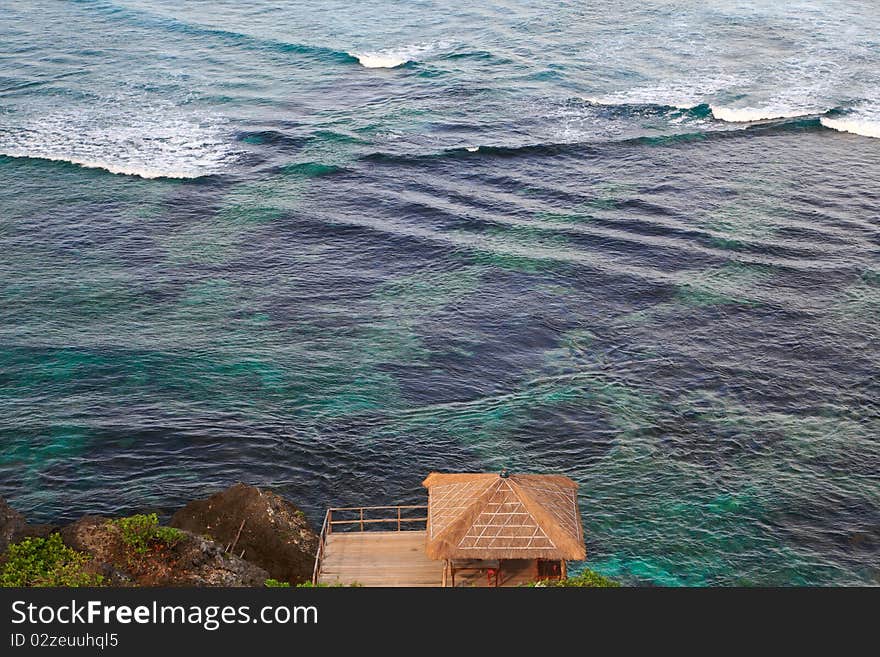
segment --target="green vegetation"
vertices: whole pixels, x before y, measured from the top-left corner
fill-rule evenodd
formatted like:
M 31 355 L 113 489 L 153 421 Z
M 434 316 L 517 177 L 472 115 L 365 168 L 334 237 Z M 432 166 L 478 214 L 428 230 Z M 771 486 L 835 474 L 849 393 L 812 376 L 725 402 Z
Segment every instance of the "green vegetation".
M 589 569 L 586 569 L 578 575 L 559 580 L 541 580 L 528 585 L 534 587 L 586 587 L 597 588 L 620 587 L 619 583 Z
M 271 578 L 265 580 L 264 585 L 266 587 L 274 588 L 275 587 L 282 588 L 286 588 L 290 587 L 290 582 L 281 581 Z
M 139 514 L 113 521 L 119 532 L 123 542 L 139 554 L 145 554 L 148 550 L 151 543 L 161 543 L 170 547 L 176 544 L 184 538 L 184 533 L 175 528 L 159 525 L 157 514 Z
M 169 546 L 173 546 L 182 540 L 186 536 L 183 532 L 175 528 L 168 526 L 157 526 L 154 531 L 153 538 Z
M 89 560 L 89 556 L 64 545 L 59 534 L 55 533 L 46 538 L 27 538 L 16 544 L 9 546 L 4 556 L 4 561 L 0 569 L 0 587 L 70 587 L 97 586 L 103 583 L 102 575 L 85 572 L 84 567 Z

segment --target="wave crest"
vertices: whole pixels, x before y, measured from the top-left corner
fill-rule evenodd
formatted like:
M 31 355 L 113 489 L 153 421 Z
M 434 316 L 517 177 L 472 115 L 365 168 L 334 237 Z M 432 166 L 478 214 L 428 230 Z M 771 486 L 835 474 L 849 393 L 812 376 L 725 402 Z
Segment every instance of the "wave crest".
M 811 111 L 803 109 L 798 109 L 779 107 L 756 108 L 752 107 L 736 108 L 729 108 L 710 104 L 710 109 L 714 118 L 722 121 L 734 123 L 744 123 L 768 120 L 786 119 L 807 117 L 822 113 L 822 111 Z
M 437 48 L 439 44 L 412 44 L 406 46 L 367 52 L 349 52 L 348 54 L 357 59 L 361 65 L 367 68 L 395 68 L 417 60 L 425 54 Z
M 851 118 L 843 118 L 821 117 L 820 122 L 824 127 L 841 132 L 850 133 L 868 137 L 880 139 L 880 120 L 870 120 Z

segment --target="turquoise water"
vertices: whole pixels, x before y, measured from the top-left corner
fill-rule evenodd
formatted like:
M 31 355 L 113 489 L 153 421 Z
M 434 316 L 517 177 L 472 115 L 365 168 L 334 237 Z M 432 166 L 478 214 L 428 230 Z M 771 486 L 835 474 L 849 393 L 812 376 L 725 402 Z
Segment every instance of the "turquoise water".
M 868 2 L 594 2 L 588 7 L 540 1 L 473 7 L 472 3 L 83 1 L 27 1 L 0 8 L 0 493 L 35 521 L 65 520 L 87 513 L 163 511 L 238 480 L 271 487 L 303 505 L 316 522 L 325 506 L 423 500 L 420 480 L 432 469 L 562 472 L 579 482 L 589 564 L 628 583 L 671 585 L 878 584 L 880 556 L 880 249 L 880 12 Z

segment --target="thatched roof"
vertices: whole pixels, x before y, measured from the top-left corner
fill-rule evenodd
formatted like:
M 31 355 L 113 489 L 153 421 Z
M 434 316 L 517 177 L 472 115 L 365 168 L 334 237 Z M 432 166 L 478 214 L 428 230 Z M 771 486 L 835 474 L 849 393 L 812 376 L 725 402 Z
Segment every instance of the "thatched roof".
M 526 558 L 581 560 L 585 558 L 583 532 L 577 500 L 577 484 L 567 477 L 555 475 L 511 475 L 505 478 L 493 473 L 469 474 L 450 474 L 432 473 L 422 483 L 429 490 L 427 554 L 432 559 L 503 559 Z

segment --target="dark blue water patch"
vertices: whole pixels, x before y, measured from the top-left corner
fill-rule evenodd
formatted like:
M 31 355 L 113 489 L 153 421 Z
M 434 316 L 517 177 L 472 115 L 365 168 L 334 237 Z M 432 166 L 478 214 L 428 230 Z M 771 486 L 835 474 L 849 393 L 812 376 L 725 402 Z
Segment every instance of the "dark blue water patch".
M 510 64 L 511 60 L 494 54 L 488 50 L 469 50 L 465 51 L 458 50 L 441 54 L 435 58 L 441 60 L 455 61 L 460 60 L 479 60 L 482 64 L 490 61 L 498 66 Z
M 828 503 L 822 504 L 807 497 L 797 499 L 794 507 L 783 510 L 779 509 L 766 518 L 766 522 L 789 536 L 792 541 L 820 553 L 833 553 L 842 561 L 851 563 L 856 568 L 863 567 L 865 557 L 880 549 L 880 508 L 859 496 L 829 492 Z M 880 576 L 880 568 L 875 568 L 875 574 Z
M 184 21 L 143 10 L 134 9 L 99 0 L 75 0 L 93 9 L 100 11 L 114 19 L 123 20 L 137 26 L 179 33 L 189 36 L 205 37 L 224 44 L 251 50 L 271 50 L 281 53 L 298 55 L 303 57 L 342 64 L 358 64 L 358 59 L 348 53 L 323 47 L 299 43 L 292 43 L 266 38 L 262 38 L 238 32 L 209 27 Z
M 522 314 L 508 311 L 493 305 L 477 316 L 476 303 L 484 297 L 479 296 L 459 305 L 452 311 L 436 314 L 410 329 L 428 355 L 416 362 L 385 362 L 380 364 L 381 370 L 393 374 L 406 405 L 416 407 L 477 400 L 485 396 L 518 389 L 521 383 L 545 365 L 544 351 L 557 345 L 559 337 L 558 331 Z M 457 331 L 472 337 L 464 340 L 448 336 L 438 324 L 445 323 L 459 327 Z M 512 340 L 517 350 L 514 356 L 509 350 Z
M 401 440 L 392 435 L 369 438 L 364 426 L 352 425 L 347 429 L 333 422 L 318 431 L 277 423 L 256 423 L 215 416 L 201 416 L 196 412 L 184 422 L 147 417 L 151 427 L 139 427 L 137 414 L 124 424 L 91 429 L 91 438 L 95 447 L 76 458 L 55 461 L 41 472 L 28 478 L 31 495 L 24 495 L 20 482 L 16 486 L 15 467 L 0 480 L 0 493 L 33 521 L 66 522 L 88 513 L 115 515 L 158 509 L 167 516 L 197 496 L 211 494 L 240 480 L 274 490 L 303 507 L 318 527 L 326 505 L 382 504 L 390 502 L 423 503 L 426 495 L 420 485 L 422 476 L 432 470 L 455 470 L 478 471 L 481 463 L 448 438 L 435 436 L 430 450 L 424 449 L 424 443 Z M 230 451 L 247 456 L 245 460 L 236 458 L 224 472 L 217 472 L 212 463 L 229 461 Z M 249 463 L 269 457 L 276 465 L 254 471 Z M 404 463 L 408 476 L 390 478 L 388 474 Z M 52 491 L 65 490 L 64 500 L 52 495 Z M 137 480 L 131 481 L 132 469 L 139 471 Z M 323 473 L 316 480 L 312 472 Z M 79 484 L 88 479 L 88 488 Z
M 718 431 L 714 423 L 700 422 L 699 418 L 693 417 L 686 413 L 680 416 L 659 419 L 655 431 L 665 457 L 674 459 L 679 462 L 689 463 L 713 472 L 723 472 L 734 464 L 743 465 L 752 460 L 759 461 L 772 455 L 783 443 L 786 437 L 775 434 L 772 430 L 757 436 L 729 430 Z
M 818 416 L 831 404 L 842 410 L 835 411 L 835 416 L 848 417 L 852 411 L 858 416 L 870 401 L 870 391 L 862 383 L 870 378 L 871 355 L 851 346 L 850 338 L 835 327 L 804 329 L 802 320 L 784 322 L 781 314 L 771 307 L 753 306 L 725 306 L 682 314 L 677 318 L 630 329 L 629 339 L 639 343 L 639 333 L 648 328 L 662 346 L 658 352 L 667 360 L 662 365 L 647 365 L 640 378 L 650 381 L 656 389 L 709 390 L 728 391 L 736 401 L 733 405 L 755 412 Z M 686 330 L 690 338 L 688 345 L 677 345 L 673 335 Z M 675 385 L 672 381 L 683 377 L 688 380 L 687 386 Z M 715 435 L 719 429 L 705 431 L 706 435 Z M 719 417 L 728 411 L 719 408 Z M 784 372 L 784 386 L 780 378 L 780 372 Z
M 162 249 L 156 242 L 150 222 L 128 216 L 124 204 L 109 202 L 73 202 L 65 206 L 55 206 L 45 212 L 17 220 L 11 227 L 7 246 L 20 248 L 24 252 L 40 252 L 65 261 L 86 258 L 104 253 L 127 257 L 131 266 L 143 266 L 160 262 L 163 257 Z
M 270 226 L 260 227 L 258 236 L 261 242 L 242 245 L 241 257 L 245 259 L 256 255 L 251 261 L 256 269 L 271 269 L 276 266 L 283 272 L 290 266 L 314 267 L 323 271 L 343 270 L 336 264 L 349 263 L 353 272 L 386 266 L 416 267 L 415 258 L 421 258 L 442 260 L 449 252 L 448 246 L 420 236 L 392 232 L 376 227 L 347 221 L 346 213 L 364 212 L 363 208 L 335 207 L 329 205 L 320 211 L 310 206 L 308 211 L 298 211 L 286 213 Z M 323 249 L 328 247 L 333 255 L 327 258 L 301 262 L 288 256 L 291 240 L 294 236 L 298 243 Z M 328 176 L 332 184 L 336 184 L 335 176 Z
M 550 407 L 532 406 L 512 434 L 511 439 L 522 445 L 524 450 L 541 454 L 542 466 L 548 470 L 569 472 L 588 467 L 608 455 L 615 445 L 620 432 L 610 421 L 601 408 L 593 403 L 588 396 L 578 403 L 557 404 Z
M 474 358 L 460 356 L 458 349 L 467 348 L 469 343 L 454 345 L 445 340 L 438 345 L 429 340 L 421 340 L 421 347 L 431 351 L 431 356 L 418 362 L 408 363 L 400 363 L 388 362 L 377 364 L 377 371 L 391 375 L 399 391 L 403 403 L 413 407 L 427 407 L 434 404 L 445 404 L 477 399 L 486 393 L 486 377 L 474 372 L 473 367 Z M 503 383 L 493 378 L 492 387 Z M 455 349 L 452 353 L 446 350 Z
M 253 145 L 265 146 L 277 152 L 287 154 L 296 154 L 309 142 L 309 138 L 304 135 L 292 135 L 276 130 L 262 130 L 258 131 L 253 131 L 241 132 L 236 135 L 237 140 Z
M 447 437 L 436 435 L 415 438 L 398 435 L 390 431 L 376 433 L 375 422 L 350 420 L 338 421 L 329 420 L 317 431 L 300 432 L 293 426 L 279 432 L 273 452 L 278 466 L 269 472 L 257 474 L 256 482 L 248 467 L 235 468 L 226 476 L 227 481 L 246 480 L 274 489 L 303 505 L 313 520 L 319 519 L 325 506 L 397 503 L 424 503 L 425 493 L 420 484 L 424 474 L 433 470 L 459 469 L 470 471 L 480 468 L 480 462 Z M 392 481 L 387 474 L 401 464 L 405 465 L 405 475 Z M 305 474 L 316 471 L 323 473 L 318 480 Z M 265 431 L 252 431 L 252 435 L 259 436 Z

